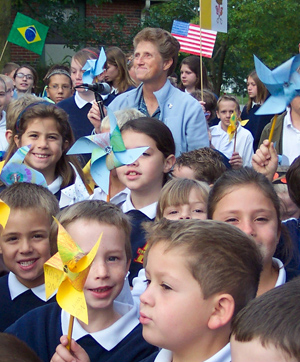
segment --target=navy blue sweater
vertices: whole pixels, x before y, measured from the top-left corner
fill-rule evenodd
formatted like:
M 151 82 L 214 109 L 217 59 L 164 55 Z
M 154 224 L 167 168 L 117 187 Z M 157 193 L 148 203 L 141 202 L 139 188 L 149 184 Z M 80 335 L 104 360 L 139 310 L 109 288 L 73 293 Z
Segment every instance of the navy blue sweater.
M 27 290 L 26 292 L 21 294 L 13 300 L 11 300 L 10 294 L 8 286 L 8 274 L 0 278 L 0 332 L 2 332 L 12 324 L 18 319 L 28 312 L 35 308 L 43 306 L 49 303 L 55 302 L 56 299 L 55 296 L 50 299 L 46 302 L 38 298 L 31 290 Z
M 12 334 L 24 341 L 34 350 L 43 361 L 49 362 L 54 353 L 57 346 L 60 342 L 60 338 L 62 334 L 61 323 L 61 308 L 55 303 L 33 310 L 24 316 L 6 330 L 5 332 Z M 138 362 L 155 352 L 157 348 L 147 343 L 142 336 L 142 327 L 139 323 L 122 341 L 115 346 L 112 350 L 108 351 L 100 345 L 88 334 L 76 341 L 81 345 L 89 355 L 91 362 Z

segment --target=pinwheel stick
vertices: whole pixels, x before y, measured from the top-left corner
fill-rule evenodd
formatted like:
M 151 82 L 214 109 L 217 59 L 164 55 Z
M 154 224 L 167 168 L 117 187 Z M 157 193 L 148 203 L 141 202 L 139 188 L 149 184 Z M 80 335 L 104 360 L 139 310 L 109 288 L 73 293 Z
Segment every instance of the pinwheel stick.
M 108 192 L 106 200 L 108 202 L 110 202 L 111 190 L 111 170 L 109 173 L 109 185 Z
M 74 321 L 74 317 L 75 316 L 71 315 L 70 316 L 68 331 L 68 343 L 67 348 L 70 352 L 71 346 L 72 333 Z
M 234 136 L 234 145 L 233 152 L 235 152 L 236 146 L 237 132 L 237 128 L 236 128 Z
M 277 119 L 277 113 L 274 117 L 271 128 L 269 136 L 269 139 L 268 139 L 271 144 L 273 136 L 273 135 Z

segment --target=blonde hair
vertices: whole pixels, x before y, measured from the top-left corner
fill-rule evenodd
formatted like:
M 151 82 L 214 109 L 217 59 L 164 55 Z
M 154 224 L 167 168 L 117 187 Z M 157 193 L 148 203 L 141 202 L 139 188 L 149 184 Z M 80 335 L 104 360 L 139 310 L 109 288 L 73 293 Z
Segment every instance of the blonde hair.
M 130 109 L 119 110 L 114 112 L 117 122 L 119 128 L 121 128 L 127 121 L 146 116 L 143 113 L 134 108 L 128 108 Z M 101 122 L 101 126 L 100 128 L 101 132 L 108 132 L 106 131 L 110 129 L 110 123 L 109 118 L 107 115 Z
M 191 179 L 174 178 L 167 182 L 161 190 L 159 199 L 157 207 L 156 219 L 154 220 L 158 221 L 163 218 L 163 214 L 165 209 L 170 206 L 175 206 L 187 204 L 189 203 L 189 196 L 192 189 L 196 190 L 200 193 L 204 203 L 207 205 L 209 191 L 210 189 L 207 183 Z

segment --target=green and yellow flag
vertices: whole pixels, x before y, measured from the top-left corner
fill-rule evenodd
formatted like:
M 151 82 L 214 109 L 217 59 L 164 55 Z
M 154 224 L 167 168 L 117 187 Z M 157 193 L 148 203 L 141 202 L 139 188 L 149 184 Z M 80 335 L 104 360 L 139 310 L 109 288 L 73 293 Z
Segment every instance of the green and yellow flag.
M 49 28 L 46 26 L 31 18 L 20 13 L 17 13 L 13 24 L 10 32 L 7 39 L 10 42 L 25 48 L 40 55 L 42 54 L 43 49 L 47 34 Z

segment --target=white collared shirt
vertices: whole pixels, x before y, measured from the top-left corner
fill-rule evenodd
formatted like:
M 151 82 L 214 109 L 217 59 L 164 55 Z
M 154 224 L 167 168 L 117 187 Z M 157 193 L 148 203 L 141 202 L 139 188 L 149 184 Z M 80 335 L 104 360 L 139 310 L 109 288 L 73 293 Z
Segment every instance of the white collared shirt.
M 154 219 L 156 215 L 157 203 L 158 202 L 155 202 L 140 209 L 139 210 L 139 211 L 146 215 L 149 219 Z M 136 210 L 136 209 L 132 203 L 131 200 L 131 196 L 130 191 L 127 195 L 125 202 L 122 204 L 121 208 L 124 213 L 128 213 L 127 212 L 132 210 Z
M 291 111 L 289 107 L 287 109 L 287 113 L 284 118 L 283 123 L 282 147 L 282 153 L 284 157 L 283 158 L 282 165 L 290 165 L 293 161 L 294 159 L 300 155 L 300 130 L 297 129 L 293 126 L 291 116 Z
M 45 289 L 45 284 L 32 288 L 27 287 L 21 283 L 19 281 L 14 273 L 10 272 L 8 276 L 8 286 L 11 298 L 11 300 L 13 300 L 20 295 L 24 293 L 28 290 L 31 289 L 31 290 L 37 297 L 45 302 L 47 301 Z M 54 295 L 56 294 L 54 293 L 49 299 Z
M 237 130 L 236 143 L 236 147 L 235 149 L 243 159 L 243 166 L 247 166 L 252 167 L 253 145 L 253 137 L 249 131 L 240 125 L 239 125 Z M 229 136 L 227 132 L 222 129 L 221 124 L 221 120 L 218 125 L 210 127 L 211 134 L 212 138 L 211 142 L 214 147 L 221 152 L 228 158 L 230 159 L 232 155 L 234 148 L 234 137 L 229 143 Z
M 6 130 L 6 112 L 4 111 L 2 111 L 2 117 L 0 121 L 0 151 L 6 151 L 8 147 L 8 143 L 5 136 Z
M 76 91 L 75 93 L 74 100 L 77 106 L 77 107 L 81 109 L 82 108 L 87 104 L 89 104 L 87 103 L 93 104 L 93 101 L 95 100 L 89 101 L 87 101 L 80 97 L 79 93 Z
M 127 336 L 139 323 L 137 315 L 136 307 L 131 305 L 126 304 L 114 301 L 114 310 L 122 316 L 117 321 L 107 328 L 103 330 L 97 332 L 89 333 L 83 329 L 75 317 L 74 324 L 73 328 L 72 337 L 76 341 L 85 336 L 88 335 L 92 336 L 95 340 L 99 344 L 104 348 L 109 351 L 111 350 Z M 61 316 L 61 324 L 63 335 L 68 335 L 68 330 L 70 315 L 62 309 Z
M 116 205 L 121 205 L 126 199 L 129 192 L 130 194 L 130 190 L 127 188 L 125 188 L 115 195 L 110 199 L 110 202 Z M 105 192 L 99 187 L 97 187 L 96 189 L 95 187 L 94 193 L 88 198 L 91 200 L 101 200 L 105 201 L 107 200 L 107 196 Z
M 275 287 L 277 287 L 286 283 L 286 271 L 283 264 L 281 260 L 278 259 L 273 257 L 272 259 L 273 263 L 277 265 L 279 269 L 279 274 L 276 282 Z
M 208 359 L 202 362 L 230 362 L 231 358 L 230 343 L 229 343 L 225 346 L 219 351 L 214 355 Z M 168 350 L 164 349 L 162 349 L 157 356 L 154 361 L 155 362 L 172 362 L 172 352 Z

